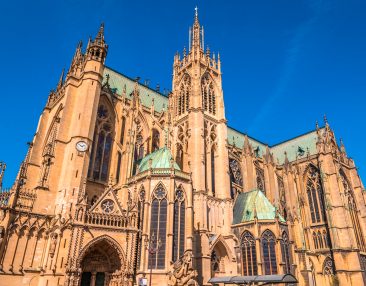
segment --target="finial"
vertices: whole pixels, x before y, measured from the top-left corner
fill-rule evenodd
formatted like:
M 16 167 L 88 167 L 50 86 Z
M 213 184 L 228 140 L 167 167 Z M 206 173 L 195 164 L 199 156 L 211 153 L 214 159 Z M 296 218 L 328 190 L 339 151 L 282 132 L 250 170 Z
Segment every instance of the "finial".
M 345 153 L 346 152 L 343 140 L 344 139 L 340 138 L 340 149 L 342 153 Z
M 316 130 L 319 130 L 319 125 L 317 120 L 316 123 Z
M 325 113 L 323 119 L 324 117 L 324 121 L 325 125 L 328 125 L 328 121 L 326 116 Z
M 198 20 L 198 8 L 196 5 L 195 10 L 195 20 L 199 21 Z
M 64 76 L 65 68 L 63 68 L 62 71 L 59 81 L 57 86 L 57 90 L 58 90 L 62 87 Z
M 184 47 L 183 52 L 183 57 L 186 57 L 186 47 Z

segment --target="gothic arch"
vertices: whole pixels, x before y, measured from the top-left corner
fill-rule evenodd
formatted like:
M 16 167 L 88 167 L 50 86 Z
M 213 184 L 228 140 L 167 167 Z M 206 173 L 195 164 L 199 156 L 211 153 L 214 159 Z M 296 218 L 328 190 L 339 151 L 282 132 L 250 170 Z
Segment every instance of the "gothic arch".
M 227 254 L 230 261 L 233 261 L 234 259 L 234 257 L 230 250 L 230 249 L 224 238 L 223 238 L 221 234 L 215 239 L 215 240 L 211 246 L 210 248 L 210 252 L 215 249 L 216 246 L 220 247 L 218 246 L 222 245 L 220 246 L 225 249 L 226 253 Z
M 119 122 L 119 118 L 118 113 L 116 109 L 116 107 L 111 97 L 108 93 L 103 92 L 100 96 L 99 102 L 98 105 L 100 105 L 104 100 L 104 103 L 108 104 L 111 110 L 113 110 L 115 121 L 115 123 Z
M 90 241 L 83 247 L 78 256 L 78 258 L 76 262 L 77 266 L 77 268 L 81 268 L 81 263 L 90 248 L 100 242 L 106 242 L 114 249 L 115 249 L 121 262 L 121 267 L 122 269 L 126 261 L 125 259 L 125 255 L 119 243 L 114 239 L 108 235 L 102 235 Z
M 52 120 L 51 124 L 50 124 L 46 134 L 42 149 L 43 151 L 42 150 L 43 153 L 46 148 L 46 146 L 49 140 L 50 135 L 52 135 L 52 130 L 59 119 L 60 119 L 59 116 L 63 110 L 63 104 L 60 104 L 60 105 L 55 113 L 55 114 Z
M 220 235 L 213 244 L 210 248 L 211 264 L 211 273 L 212 277 L 214 277 L 216 272 L 217 273 L 222 273 L 226 272 L 225 266 L 229 268 L 229 262 L 233 261 L 230 255 L 229 249 L 224 241 Z
M 150 200 L 152 200 L 155 195 L 156 190 L 160 187 L 164 189 L 165 193 L 165 196 L 167 200 L 168 198 L 168 193 L 167 188 L 164 184 L 163 182 L 159 181 L 154 188 L 150 195 Z

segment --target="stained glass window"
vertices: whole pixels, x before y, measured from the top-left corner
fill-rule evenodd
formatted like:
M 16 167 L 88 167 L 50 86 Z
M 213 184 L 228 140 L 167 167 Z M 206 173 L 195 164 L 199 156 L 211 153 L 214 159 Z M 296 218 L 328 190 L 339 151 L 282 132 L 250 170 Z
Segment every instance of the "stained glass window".
M 106 182 L 108 177 L 110 159 L 111 155 L 112 146 L 113 122 L 112 117 L 108 109 L 105 105 L 101 104 L 98 109 L 97 114 L 97 118 L 95 127 L 93 143 L 90 160 L 88 172 L 88 177 L 93 180 Z
M 184 251 L 185 243 L 185 202 L 183 190 L 181 188 L 177 188 L 175 195 L 174 207 L 173 224 L 173 246 L 172 250 L 173 256 L 173 260 L 174 262 L 183 255 Z
M 151 238 L 154 234 L 156 238 L 156 242 L 161 241 L 161 245 L 158 252 L 154 254 L 150 254 L 149 260 L 151 258 L 151 265 L 153 269 L 164 269 L 165 267 L 166 240 L 167 211 L 167 206 L 166 191 L 164 187 L 160 184 L 154 191 L 153 196 L 151 207 L 151 216 L 150 235 Z
M 158 130 L 154 129 L 152 131 L 152 152 L 153 152 L 159 149 L 160 145 L 160 134 Z
M 180 85 L 177 101 L 177 108 L 176 113 L 178 116 L 183 114 L 189 110 L 190 103 L 190 101 L 191 80 L 188 74 L 185 74 L 182 81 Z
M 282 256 L 282 260 L 284 264 L 284 273 L 291 273 L 290 254 L 290 245 L 287 233 L 285 231 L 282 236 L 281 245 Z
M 247 231 L 245 231 L 242 236 L 241 241 L 242 266 L 243 275 L 245 276 L 250 275 L 258 275 L 257 260 L 255 242 L 255 240 L 252 234 Z
M 257 189 L 261 190 L 265 195 L 266 192 L 265 183 L 264 170 L 259 167 L 256 167 L 256 177 Z
M 120 180 L 121 164 L 122 156 L 121 152 L 118 152 L 117 155 L 117 161 L 116 176 L 116 180 L 118 184 Z
M 202 78 L 201 83 L 202 94 L 202 98 L 203 106 L 204 110 L 215 115 L 216 113 L 216 99 L 214 89 L 214 85 L 212 80 L 210 76 L 206 73 Z
M 126 119 L 123 115 L 121 122 L 121 128 L 120 143 L 123 144 L 124 142 L 125 126 L 126 122 Z
M 277 274 L 277 268 L 276 253 L 275 249 L 276 241 L 274 234 L 271 231 L 267 230 L 263 233 L 261 240 L 263 256 L 264 268 L 264 274 L 267 275 Z
M 359 220 L 357 206 L 355 200 L 353 191 L 350 184 L 347 179 L 345 174 L 342 169 L 340 172 L 340 176 L 346 197 L 347 198 L 348 208 L 351 219 L 353 225 L 353 229 L 355 234 L 357 244 L 361 251 L 366 251 L 366 247 Z
M 319 172 L 314 166 L 310 165 L 307 176 L 307 194 L 310 211 L 311 217 L 313 223 L 319 223 L 323 221 L 325 212 L 323 202 L 323 192 L 321 184 Z
M 240 192 L 243 185 L 243 181 L 241 171 L 240 165 L 238 161 L 234 159 L 230 158 L 229 161 L 230 180 L 231 186 L 231 197 L 233 200 L 237 192 Z

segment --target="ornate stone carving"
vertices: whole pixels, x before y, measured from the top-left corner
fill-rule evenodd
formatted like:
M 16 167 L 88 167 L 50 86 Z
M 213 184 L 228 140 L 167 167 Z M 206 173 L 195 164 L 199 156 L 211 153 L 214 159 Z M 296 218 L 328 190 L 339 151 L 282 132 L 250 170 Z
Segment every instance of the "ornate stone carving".
M 195 279 L 197 276 L 197 271 L 193 269 L 192 259 L 192 255 L 191 251 L 186 251 L 184 255 L 175 263 L 173 265 L 173 269 L 169 274 L 169 280 L 168 285 L 174 286 L 183 285 L 198 285 Z

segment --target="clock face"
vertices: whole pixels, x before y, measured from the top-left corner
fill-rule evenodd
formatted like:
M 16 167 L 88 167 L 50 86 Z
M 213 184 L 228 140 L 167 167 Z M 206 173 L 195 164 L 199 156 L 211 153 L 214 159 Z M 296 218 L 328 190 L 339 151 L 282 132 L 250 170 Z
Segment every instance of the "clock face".
M 83 152 L 87 151 L 88 147 L 88 144 L 84 141 L 79 141 L 78 143 L 77 141 L 76 148 L 77 150 L 81 152 Z

